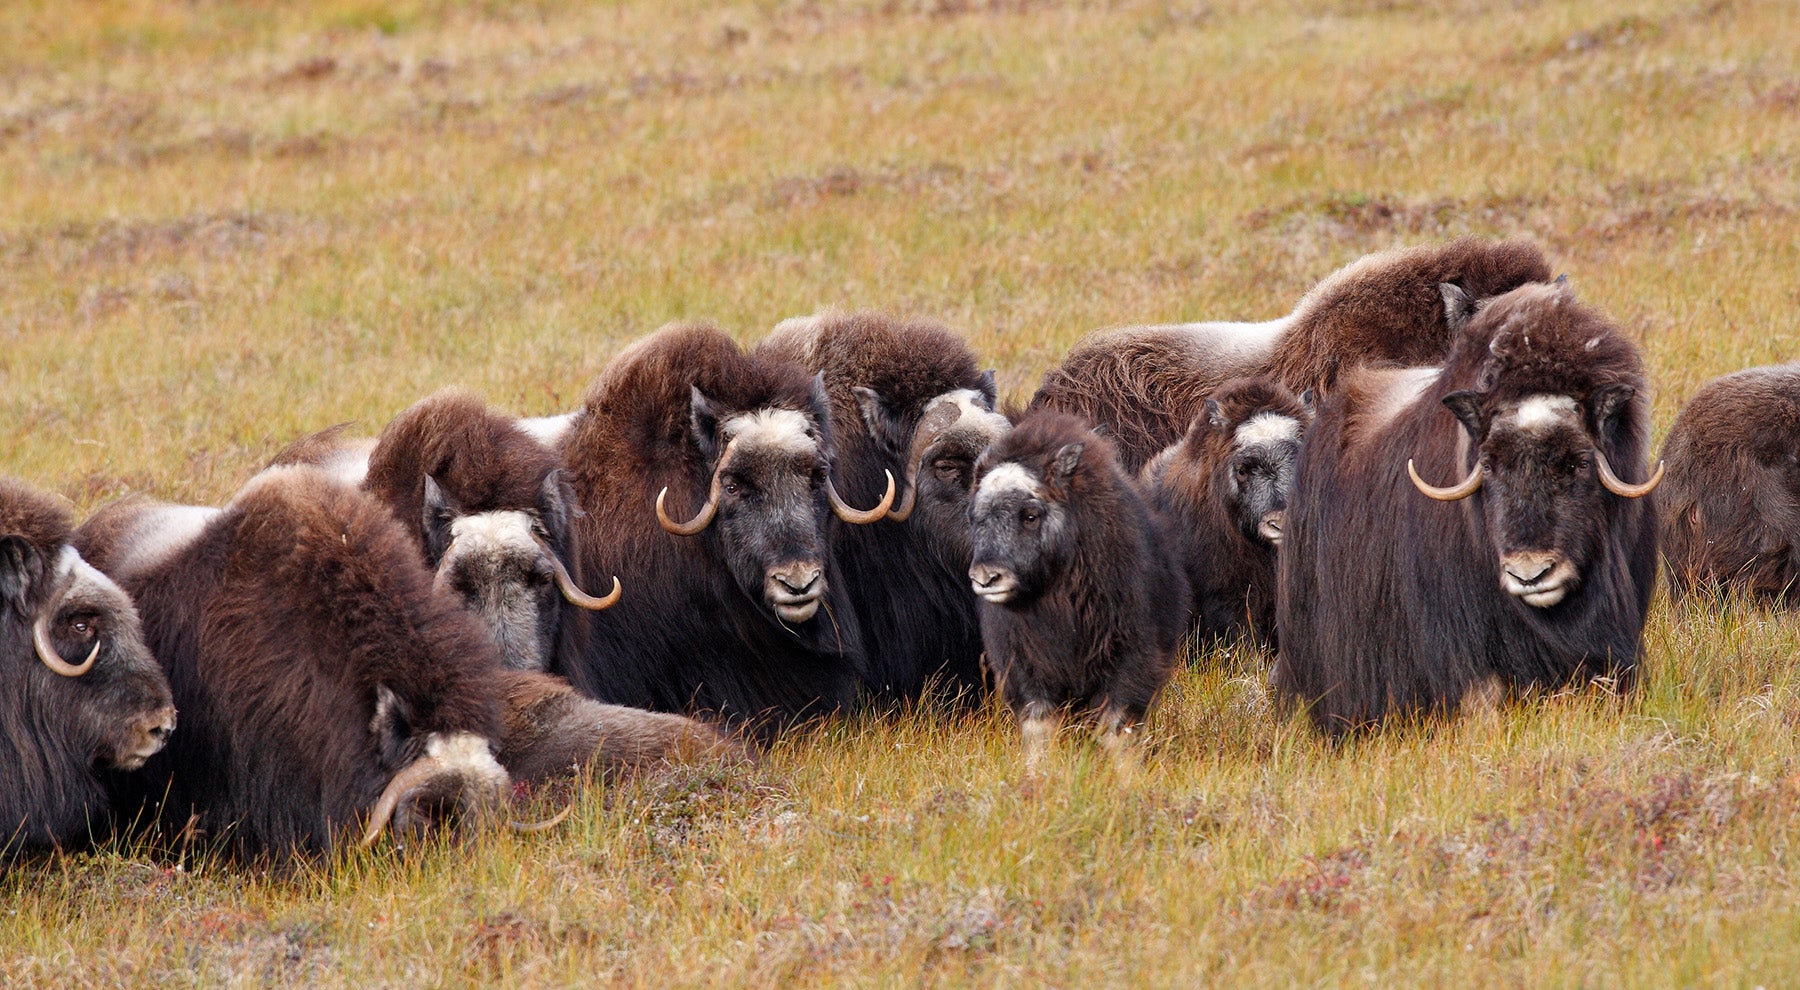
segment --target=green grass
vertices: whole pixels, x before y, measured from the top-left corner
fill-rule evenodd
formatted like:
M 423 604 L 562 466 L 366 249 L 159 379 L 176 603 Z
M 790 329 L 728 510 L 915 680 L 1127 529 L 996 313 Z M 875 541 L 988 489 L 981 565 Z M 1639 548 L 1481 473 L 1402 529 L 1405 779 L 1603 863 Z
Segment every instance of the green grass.
M 591 375 L 625 342 L 671 319 L 710 318 L 748 341 L 783 317 L 834 305 L 932 316 L 961 326 L 1016 397 L 1085 330 L 1125 321 L 1276 316 L 1316 279 L 1362 252 L 1465 234 L 1530 236 L 1645 348 L 1660 429 L 1704 379 L 1795 354 L 1800 275 L 1800 22 L 1786 2 L 1061 2 L 453 3 L 121 2 L 7 4 L 0 25 L 0 470 L 67 496 L 82 512 L 124 492 L 216 503 L 292 436 L 348 419 L 371 431 L 422 394 L 457 383 L 528 415 L 571 409 Z M 280 878 L 116 848 L 17 869 L 0 879 L 0 984 L 816 984 L 1782 984 L 1800 965 L 1794 836 L 1800 835 L 1800 624 L 1735 603 L 1677 611 L 1659 600 L 1649 627 L 1647 681 L 1630 699 L 1569 695 L 1332 747 L 1268 709 L 1257 655 L 1208 656 L 1164 698 L 1144 774 L 1121 781 L 1092 745 L 1065 744 L 1042 779 L 1027 781 L 1007 718 L 926 714 L 840 724 L 784 744 L 749 774 L 676 773 L 587 794 L 564 830 L 352 857 L 328 870 Z

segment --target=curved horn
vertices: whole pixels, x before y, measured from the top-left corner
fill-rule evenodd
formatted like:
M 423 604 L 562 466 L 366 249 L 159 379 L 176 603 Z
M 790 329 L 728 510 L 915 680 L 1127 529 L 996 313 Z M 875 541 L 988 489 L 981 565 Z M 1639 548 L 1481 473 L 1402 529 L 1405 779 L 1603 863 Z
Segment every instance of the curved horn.
M 429 778 L 439 767 L 439 761 L 428 756 L 419 758 L 404 768 L 392 778 L 379 797 L 372 811 L 360 845 L 364 848 L 372 846 L 385 831 L 391 820 L 400 800 L 404 795 Z
M 521 833 L 536 833 L 549 830 L 561 824 L 570 817 L 574 809 L 574 804 L 572 800 L 561 812 L 549 819 L 537 822 L 528 822 L 508 821 L 510 830 Z
M 954 413 L 947 417 L 941 412 L 927 415 L 918 426 L 908 452 L 908 457 L 904 472 L 905 491 L 897 506 L 887 513 L 887 518 L 896 522 L 904 522 L 909 518 L 916 506 L 917 492 L 917 481 L 925 455 L 929 449 L 956 419 Z
M 1666 464 L 1660 460 L 1651 477 L 1645 483 L 1636 485 L 1623 482 L 1613 472 L 1603 453 L 1596 446 L 1595 451 L 1596 458 L 1595 462 L 1601 483 L 1608 491 L 1625 498 L 1640 498 L 1650 493 L 1659 485 L 1664 476 Z
M 896 495 L 896 484 L 891 471 L 884 470 L 886 485 L 884 496 L 876 507 L 866 511 L 854 509 L 841 499 L 828 473 L 826 479 L 826 493 L 836 515 L 841 519 L 851 524 L 862 525 L 873 523 L 887 516 L 889 510 L 892 506 Z
M 612 592 L 603 597 L 593 597 L 582 591 L 575 583 L 558 557 L 553 553 L 547 553 L 553 569 L 555 582 L 566 600 L 580 608 L 597 611 L 606 609 L 617 603 L 622 594 L 622 588 L 618 578 L 614 575 Z
M 1417 472 L 1413 460 L 1409 458 L 1407 465 L 1407 471 L 1414 486 L 1427 497 L 1440 501 L 1455 501 L 1467 498 L 1480 488 L 1483 476 L 1482 467 L 1478 464 L 1474 467 L 1466 479 L 1453 487 L 1441 488 L 1433 486 L 1424 481 Z
M 666 514 L 664 502 L 668 489 L 664 487 L 659 493 L 656 500 L 656 513 L 659 522 L 665 530 L 675 535 L 688 536 L 696 535 L 710 525 L 716 514 L 722 491 L 721 474 L 731 455 L 736 441 L 733 439 L 727 443 L 715 467 L 710 483 L 708 499 L 693 519 L 685 523 L 677 523 Z
M 66 677 L 79 677 L 88 672 L 96 661 L 101 645 L 97 637 L 93 648 L 85 660 L 79 665 L 73 665 L 66 662 L 55 648 L 50 636 L 50 615 L 48 610 L 34 621 L 32 628 L 33 643 L 39 659 L 53 672 Z

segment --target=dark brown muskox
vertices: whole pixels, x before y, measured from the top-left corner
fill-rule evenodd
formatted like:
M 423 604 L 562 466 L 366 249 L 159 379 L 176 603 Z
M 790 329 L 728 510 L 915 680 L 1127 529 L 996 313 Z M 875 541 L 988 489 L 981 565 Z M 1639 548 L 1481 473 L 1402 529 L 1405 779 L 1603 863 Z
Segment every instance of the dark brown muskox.
M 1363 363 L 1403 366 L 1439 363 L 1449 351 L 1455 329 L 1479 301 L 1528 283 L 1547 281 L 1551 273 L 1539 248 L 1523 241 L 1489 242 L 1467 237 L 1444 245 L 1393 250 L 1367 255 L 1329 275 L 1307 293 L 1289 316 L 1260 323 L 1199 323 L 1121 328 L 1092 333 L 1046 374 L 1030 408 L 1051 408 L 1082 415 L 1115 439 L 1123 462 L 1132 471 L 1181 437 L 1201 413 L 1204 401 L 1227 379 L 1270 373 L 1295 393 L 1332 388 L 1341 370 Z M 1458 287 L 1447 295 L 1440 286 Z
M 1170 536 L 1118 464 L 1111 445 L 1075 417 L 1047 411 L 1029 414 L 979 460 L 970 514 L 973 537 L 972 585 L 978 596 L 986 656 L 1005 700 L 1020 722 L 1028 763 L 1036 764 L 1066 711 L 1095 717 L 1102 744 L 1119 756 L 1171 674 L 1189 608 L 1187 583 Z
M 176 722 L 169 685 L 143 642 L 138 614 L 124 592 L 69 547 L 70 519 L 53 500 L 18 483 L 0 478 L 0 657 L 4 657 L 0 706 L 0 862 L 22 851 L 82 844 L 109 829 L 109 803 L 100 772 L 136 769 L 163 747 Z
M 1632 686 L 1655 570 L 1655 519 L 1647 494 L 1657 481 L 1628 484 L 1614 472 L 1637 473 L 1647 457 L 1648 404 L 1639 352 L 1608 320 L 1577 302 L 1565 285 L 1531 285 L 1496 298 L 1473 317 L 1442 368 L 1358 371 L 1323 402 L 1303 450 L 1278 571 L 1279 653 L 1272 684 L 1283 697 L 1306 703 L 1317 726 L 1332 734 L 1379 722 L 1389 715 L 1454 710 L 1466 699 L 1607 676 L 1622 690 Z M 1442 489 L 1422 480 L 1460 479 Z
M 862 624 L 865 651 L 864 688 L 876 698 L 915 699 L 932 683 L 946 693 L 974 697 L 982 688 L 980 630 L 967 577 L 970 555 L 967 507 L 974 460 L 1011 425 L 995 411 L 994 375 L 980 371 L 966 342 L 942 325 L 869 314 L 828 314 L 785 321 L 757 346 L 756 352 L 792 362 L 822 375 L 831 404 L 837 480 L 852 503 L 871 504 L 881 498 L 888 477 L 904 477 L 903 493 L 887 522 L 866 526 L 838 524 L 832 542 Z
M 147 640 L 168 676 L 184 724 L 170 746 L 118 788 L 123 813 L 140 804 L 174 834 L 192 825 L 240 856 L 277 858 L 332 849 L 348 830 L 370 841 L 385 827 L 420 827 L 449 812 L 484 814 L 503 802 L 509 782 L 490 745 L 501 736 L 500 669 L 496 652 L 475 618 L 433 587 L 432 575 L 386 506 L 312 467 L 288 467 L 259 475 L 223 511 L 128 501 L 102 511 L 79 530 L 76 545 L 136 598 Z
M 573 527 L 586 574 L 617 574 L 630 592 L 611 610 L 580 614 L 581 653 L 563 657 L 563 671 L 578 688 L 605 701 L 666 711 L 700 710 L 755 723 L 765 734 L 797 720 L 836 710 L 854 700 L 863 656 L 858 623 L 826 537 L 831 514 L 866 522 L 878 520 L 891 503 L 894 488 L 876 508 L 861 516 L 837 496 L 830 477 L 833 450 L 829 401 L 820 382 L 793 363 L 746 353 L 712 326 L 667 326 L 625 350 L 598 376 L 560 448 L 579 509 Z
M 1309 395 L 1304 402 L 1273 378 L 1266 377 L 1228 381 L 1208 399 L 1187 436 L 1146 464 L 1141 480 L 1153 507 L 1170 522 L 1169 531 L 1186 544 L 1182 553 L 1194 599 L 1193 628 L 1204 639 L 1240 639 L 1273 645 L 1276 560 L 1303 436 L 1312 419 Z
M 1745 591 L 1759 598 L 1785 604 L 1795 604 L 1800 586 L 1800 364 L 1745 369 L 1713 380 L 1701 388 L 1676 419 L 1664 446 L 1668 477 L 1658 494 L 1662 550 L 1670 583 L 1677 594 L 1706 589 Z

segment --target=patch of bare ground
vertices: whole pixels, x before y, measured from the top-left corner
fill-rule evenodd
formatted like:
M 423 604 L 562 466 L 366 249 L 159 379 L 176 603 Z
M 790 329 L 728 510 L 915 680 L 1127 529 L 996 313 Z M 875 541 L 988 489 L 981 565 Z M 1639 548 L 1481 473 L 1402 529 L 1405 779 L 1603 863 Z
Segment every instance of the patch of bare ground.
M 264 249 L 279 239 L 321 235 L 326 225 L 321 221 L 283 213 L 256 211 L 232 211 L 156 219 L 126 219 L 67 223 L 55 227 L 19 232 L 0 232 L 0 257 L 14 263 L 42 260 L 65 266 L 141 265 L 151 261 L 190 258 L 217 260 Z M 160 295 L 180 294 L 180 285 L 151 286 L 151 291 Z

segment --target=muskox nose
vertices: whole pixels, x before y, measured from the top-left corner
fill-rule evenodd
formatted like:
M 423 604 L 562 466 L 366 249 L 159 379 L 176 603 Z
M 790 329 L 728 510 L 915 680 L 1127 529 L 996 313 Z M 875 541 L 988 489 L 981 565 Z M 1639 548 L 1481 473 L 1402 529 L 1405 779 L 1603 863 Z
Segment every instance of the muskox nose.
M 1502 559 L 1502 582 L 1504 590 L 1534 607 L 1548 607 L 1562 601 L 1575 582 L 1576 576 L 1574 567 L 1562 553 L 1555 551 L 1530 551 L 1507 554 Z
M 1272 545 L 1279 545 L 1282 539 L 1285 523 L 1285 510 L 1276 509 L 1265 513 L 1259 522 L 1258 529 L 1258 534 Z
M 1000 604 L 1010 600 L 1017 587 L 1017 580 L 1011 571 L 1005 568 L 983 563 L 977 563 L 970 567 L 969 574 L 973 589 L 977 595 L 990 602 Z
M 1538 558 L 1534 555 L 1528 559 L 1509 561 L 1505 567 L 1506 573 L 1524 585 L 1534 585 L 1554 568 L 1554 561 Z
M 790 622 L 805 622 L 817 612 L 826 584 L 821 565 L 814 563 L 791 563 L 769 569 L 765 583 L 765 597 L 781 619 Z
M 822 577 L 822 569 L 817 567 L 796 567 L 791 569 L 775 571 L 772 576 L 783 591 L 795 596 L 801 596 L 811 593 Z

